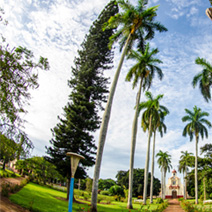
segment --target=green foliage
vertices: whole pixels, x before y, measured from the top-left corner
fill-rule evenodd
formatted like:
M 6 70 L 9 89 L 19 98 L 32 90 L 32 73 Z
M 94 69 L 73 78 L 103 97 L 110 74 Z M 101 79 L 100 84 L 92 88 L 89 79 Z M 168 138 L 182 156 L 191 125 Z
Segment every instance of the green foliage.
M 49 156 L 48 160 L 55 164 L 59 172 L 64 176 L 69 178 L 71 174 L 70 165 L 70 158 L 66 157 L 66 152 L 74 152 L 84 156 L 86 160 L 81 160 L 77 169 L 75 176 L 77 178 L 86 178 L 86 172 L 85 167 L 93 166 L 95 162 L 96 147 L 93 134 L 99 127 L 100 123 L 100 118 L 98 114 L 99 110 L 103 109 L 102 104 L 106 99 L 108 79 L 103 76 L 105 70 L 107 70 L 112 67 L 113 56 L 113 52 L 108 48 L 109 38 L 113 33 L 114 29 L 109 29 L 103 32 L 102 27 L 105 22 L 118 11 L 117 6 L 113 1 L 108 4 L 90 28 L 89 32 L 86 36 L 81 46 L 81 50 L 77 51 L 79 56 L 74 59 L 74 67 L 72 67 L 71 79 L 69 80 L 68 84 L 71 89 L 71 93 L 69 96 L 69 102 L 64 108 L 64 118 L 59 118 L 59 122 L 56 127 L 52 130 L 53 137 L 50 142 L 52 146 L 46 149 Z
M 15 123 L 20 124 L 22 121 L 19 115 L 21 113 L 26 113 L 24 106 L 30 98 L 29 88 L 34 89 L 38 87 L 38 83 L 37 81 L 38 77 L 37 68 L 43 69 L 47 69 L 49 68 L 47 59 L 42 58 L 42 56 L 38 62 L 34 62 L 34 57 L 32 52 L 26 48 L 20 46 L 16 48 L 10 49 L 8 45 L 4 45 L 3 42 L 0 46 L 0 73 L 1 71 L 0 80 L 0 97 L 1 101 L 0 106 L 0 126 L 3 127 L 7 124 L 12 127 L 15 127 Z
M 16 184 L 8 183 L 2 183 L 1 186 L 2 190 L 1 192 L 3 196 L 8 197 L 9 197 L 10 192 L 11 193 L 15 193 L 25 186 L 29 181 L 27 180 L 29 179 L 26 179 L 22 181 L 20 185 Z
M 107 191 L 104 190 L 99 193 L 102 195 L 104 195 L 109 196 L 110 194 L 110 192 L 106 190 Z
M 92 190 L 92 186 L 93 180 L 90 178 L 86 178 L 86 191 L 91 192 Z
M 136 197 L 142 195 L 143 195 L 143 191 L 144 173 L 144 169 L 134 169 L 133 180 L 133 196 Z M 117 175 L 116 176 L 117 180 L 117 184 L 123 187 L 124 188 L 128 188 L 129 182 L 129 171 L 118 171 Z M 159 179 L 155 178 L 154 177 L 153 186 L 153 194 L 157 196 L 160 190 L 160 186 L 161 186 Z M 151 173 L 149 173 L 148 178 L 148 196 L 149 194 L 151 177 Z
M 196 211 L 194 205 L 188 201 L 181 201 L 181 203 L 180 204 L 183 209 L 187 212 L 195 212 Z
M 2 178 L 13 177 L 11 178 L 19 177 L 21 176 L 17 174 L 12 171 L 5 169 L 5 170 L 2 168 L 0 168 L 0 177 Z
M 117 183 L 113 180 L 111 179 L 110 179 L 99 179 L 98 186 L 99 189 L 102 190 L 106 190 L 111 189 L 109 188 Z
M 120 197 L 124 197 L 124 191 L 123 187 L 117 185 L 113 185 L 109 190 L 109 192 L 111 196 L 115 196 L 116 195 Z
M 160 204 L 164 202 L 165 201 L 161 198 L 157 198 L 156 201 L 157 204 Z
M 23 160 L 18 160 L 16 164 L 16 169 L 18 169 L 22 175 L 29 175 L 31 179 L 37 183 L 41 183 L 46 184 L 47 181 L 52 182 L 50 181 L 56 179 L 60 180 L 64 180 L 62 176 L 59 174 L 54 165 L 47 161 L 42 157 L 34 157 Z
M 23 114 L 27 113 L 25 106 L 29 104 L 30 94 L 30 89 L 35 89 L 39 87 L 38 80 L 38 70 L 41 69 L 45 70 L 49 69 L 49 65 L 47 59 L 42 57 L 36 62 L 33 53 L 25 47 L 20 46 L 18 47 L 10 48 L 6 41 L 3 34 L 0 33 L 0 97 L 0 133 L 5 135 L 9 139 L 14 140 L 17 145 L 16 154 L 17 159 L 20 159 L 20 157 L 26 157 L 29 153 L 32 148 L 33 150 L 33 145 L 24 131 L 22 130 L 24 122 L 23 118 Z M 3 15 L 4 11 L 0 7 L 0 23 L 7 25 L 7 21 L 4 20 Z
M 203 68 L 202 72 L 201 72 L 194 76 L 192 83 L 192 84 L 194 88 L 199 84 L 199 88 L 202 94 L 202 95 L 207 102 L 210 100 L 211 100 L 211 89 L 212 83 L 211 76 L 212 68 L 212 64 L 211 64 L 203 58 L 199 58 L 199 56 L 195 61 L 196 64 L 201 66 Z
M 4 162 L 3 163 L 3 169 L 5 169 L 5 163 L 9 162 L 11 159 L 11 161 L 15 159 L 15 154 L 17 150 L 17 145 L 14 140 L 8 138 L 4 135 L 0 133 L 0 160 L 1 158 Z

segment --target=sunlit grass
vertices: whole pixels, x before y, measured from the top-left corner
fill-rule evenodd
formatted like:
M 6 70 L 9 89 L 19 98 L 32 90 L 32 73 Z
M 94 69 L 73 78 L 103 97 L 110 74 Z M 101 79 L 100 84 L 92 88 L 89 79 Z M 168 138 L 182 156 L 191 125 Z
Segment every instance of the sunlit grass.
M 65 200 L 67 193 L 53 189 L 32 183 L 29 183 L 22 189 L 17 193 L 10 196 L 10 200 L 15 203 L 20 205 L 23 207 L 36 212 L 67 212 L 68 208 L 68 201 Z M 112 212 L 110 211 L 119 212 L 140 211 L 141 207 L 144 209 L 156 209 L 159 205 L 156 204 L 143 206 L 140 204 L 133 204 L 134 210 L 130 210 L 126 208 L 128 203 L 124 202 L 112 201 L 108 204 L 104 202 L 105 200 L 100 204 L 98 204 L 98 212 Z M 76 199 L 85 204 L 81 204 L 73 203 L 73 212 L 81 211 L 89 211 L 90 207 L 90 201 L 86 201 L 81 199 Z M 112 197 L 105 196 L 105 198 L 110 198 Z M 85 192 L 84 196 L 89 194 Z M 79 192 L 84 193 L 83 190 Z
M 0 168 L 0 177 L 20 177 L 20 175 L 16 173 L 15 173 L 12 171 L 7 169 L 3 170 L 3 168 Z

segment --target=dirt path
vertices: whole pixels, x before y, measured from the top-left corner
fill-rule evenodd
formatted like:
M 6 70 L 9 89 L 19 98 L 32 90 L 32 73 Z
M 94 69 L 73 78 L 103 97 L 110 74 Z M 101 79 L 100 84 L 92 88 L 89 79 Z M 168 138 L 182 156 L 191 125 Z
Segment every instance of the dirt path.
M 2 196 L 1 193 L 0 193 L 0 212 L 29 212 L 28 210 L 24 209 L 18 205 L 13 203 L 7 198 Z M 22 180 L 26 179 L 22 177 L 17 177 L 19 178 L 0 178 L 0 192 L 1 192 L 1 186 L 3 183 L 7 183 L 16 184 L 20 185 Z
M 181 208 L 180 203 L 177 199 L 174 199 L 172 200 L 167 201 L 169 202 L 169 206 L 162 212 L 186 212 Z

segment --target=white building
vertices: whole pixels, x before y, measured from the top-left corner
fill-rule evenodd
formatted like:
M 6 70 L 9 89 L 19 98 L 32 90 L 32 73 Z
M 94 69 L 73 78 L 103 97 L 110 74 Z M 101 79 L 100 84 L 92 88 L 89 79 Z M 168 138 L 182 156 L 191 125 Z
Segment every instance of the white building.
M 174 170 L 172 171 L 172 175 L 168 180 L 168 184 L 167 182 L 165 193 L 165 197 L 166 199 L 175 198 L 179 198 L 184 197 L 184 186 L 185 185 L 181 184 L 181 181 L 179 177 L 177 177 L 177 173 L 176 170 Z

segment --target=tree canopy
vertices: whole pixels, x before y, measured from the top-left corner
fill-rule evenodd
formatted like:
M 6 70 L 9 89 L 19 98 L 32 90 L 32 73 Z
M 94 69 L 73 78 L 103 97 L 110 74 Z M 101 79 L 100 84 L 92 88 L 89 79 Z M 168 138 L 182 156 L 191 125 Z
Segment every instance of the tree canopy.
M 113 52 L 108 48 L 109 38 L 113 33 L 114 29 L 102 31 L 103 24 L 113 15 L 118 11 L 116 3 L 112 0 L 105 8 L 90 28 L 89 32 L 86 36 L 81 46 L 81 50 L 78 51 L 79 56 L 74 59 L 74 66 L 71 71 L 71 78 L 68 82 L 69 87 L 71 88 L 71 92 L 69 96 L 69 101 L 64 108 L 64 116 L 59 118 L 59 122 L 52 131 L 53 138 L 50 141 L 51 146 L 47 148 L 47 152 L 49 155 L 48 159 L 55 164 L 62 175 L 65 176 L 70 177 L 70 158 L 66 157 L 66 152 L 74 152 L 85 157 L 85 160 L 81 160 L 75 175 L 76 178 L 86 178 L 86 171 L 85 167 L 89 167 L 93 165 L 95 160 L 94 156 L 96 152 L 96 147 L 93 134 L 99 127 L 100 121 L 100 117 L 98 116 L 98 112 L 102 107 L 102 103 L 105 102 L 106 96 L 108 92 L 107 87 L 108 79 L 103 76 L 104 71 L 112 67 L 113 56 Z

